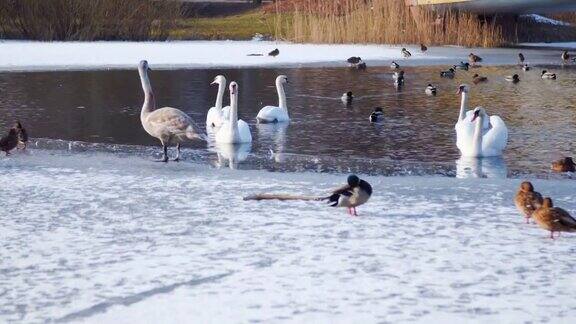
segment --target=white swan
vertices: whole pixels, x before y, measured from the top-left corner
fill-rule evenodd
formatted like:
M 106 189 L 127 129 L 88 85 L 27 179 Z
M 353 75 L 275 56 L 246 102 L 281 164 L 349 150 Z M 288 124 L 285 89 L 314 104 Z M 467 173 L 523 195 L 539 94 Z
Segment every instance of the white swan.
M 242 120 L 238 120 L 238 84 L 235 82 L 231 82 L 229 87 L 230 89 L 230 102 L 231 100 L 230 118 L 224 122 L 216 134 L 215 139 L 217 143 L 237 144 L 240 143 L 252 143 L 252 138 L 248 124 Z
M 508 131 L 504 121 L 498 116 L 488 116 L 483 107 L 478 107 L 474 109 L 472 121 L 470 122 L 474 124 L 474 133 L 472 139 L 463 145 L 464 146 L 460 149 L 463 157 L 481 157 L 500 156 L 507 145 Z M 490 127 L 488 130 L 484 130 L 482 126 L 487 118 L 491 119 L 489 120 Z
M 456 143 L 459 150 L 462 151 L 467 144 L 472 140 L 474 133 L 474 124 L 471 123 L 473 116 L 473 111 L 471 110 L 466 111 L 468 101 L 469 85 L 463 84 L 458 87 L 457 94 L 461 96 L 461 102 L 458 120 L 455 125 L 455 127 L 457 138 Z M 484 130 L 488 130 L 490 127 L 488 119 L 485 118 L 483 128 Z
M 223 99 L 227 81 L 223 75 L 217 75 L 211 85 L 218 84 L 218 91 L 216 99 L 215 106 L 210 108 L 207 114 L 206 121 L 206 125 L 207 129 L 212 130 L 221 126 L 223 122 L 229 118 L 229 114 L 230 106 L 223 107 Z
M 290 119 L 288 114 L 288 110 L 284 88 L 284 84 L 288 83 L 288 79 L 285 75 L 281 75 L 277 77 L 275 82 L 277 90 L 279 101 L 279 106 L 266 106 L 261 109 L 256 117 L 258 122 L 263 123 L 288 122 Z
M 145 98 L 142 108 L 140 117 L 142 125 L 145 131 L 152 136 L 157 138 L 161 141 L 163 148 L 163 157 L 162 162 L 168 162 L 167 148 L 169 145 L 176 144 L 177 151 L 177 155 L 174 161 L 178 161 L 180 156 L 180 143 L 188 139 L 207 139 L 195 130 L 193 120 L 186 114 L 180 110 L 175 108 L 167 107 L 156 109 L 156 103 L 148 75 L 149 66 L 147 60 L 142 60 L 139 64 L 138 69 Z

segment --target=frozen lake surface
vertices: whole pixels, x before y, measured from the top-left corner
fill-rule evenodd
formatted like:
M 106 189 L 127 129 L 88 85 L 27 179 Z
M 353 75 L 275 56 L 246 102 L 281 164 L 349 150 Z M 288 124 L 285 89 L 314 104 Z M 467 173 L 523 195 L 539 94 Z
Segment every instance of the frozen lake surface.
M 459 179 L 447 177 L 363 177 L 374 186 L 374 197 L 359 209 L 360 217 L 349 217 L 345 211 L 310 202 L 243 202 L 241 196 L 259 191 L 319 195 L 343 183 L 345 175 L 309 173 L 271 173 L 266 171 L 215 169 L 196 163 L 158 164 L 137 155 L 120 156 L 108 153 L 71 153 L 55 150 L 33 150 L 29 153 L 0 159 L 0 176 L 2 245 L 0 249 L 0 322 L 179 323 L 192 321 L 202 323 L 293 322 L 370 323 L 430 322 L 521 323 L 527 322 L 570 323 L 576 317 L 575 238 L 567 234 L 554 241 L 534 225 L 526 225 L 513 206 L 512 198 L 520 180 L 502 179 Z M 576 210 L 572 180 L 535 180 L 536 188 L 573 214 Z

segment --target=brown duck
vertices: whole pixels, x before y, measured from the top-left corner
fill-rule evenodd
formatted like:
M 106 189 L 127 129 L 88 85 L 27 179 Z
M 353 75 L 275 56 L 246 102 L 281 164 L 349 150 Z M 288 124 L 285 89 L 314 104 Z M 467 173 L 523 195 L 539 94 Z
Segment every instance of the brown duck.
M 477 55 L 470 53 L 468 57 L 469 58 L 469 62 L 474 65 L 475 64 L 481 62 L 482 62 L 482 58 Z
M 539 226 L 544 229 L 550 231 L 550 238 L 554 240 L 554 232 L 576 232 L 576 220 L 565 210 L 558 207 L 554 207 L 551 198 L 548 197 L 544 198 L 542 206 L 531 215 Z
M 474 74 L 473 77 L 473 82 L 474 84 L 483 83 L 488 81 L 488 78 L 483 76 L 479 76 L 478 74 Z
M 543 199 L 541 194 L 534 191 L 534 188 L 531 182 L 526 181 L 522 182 L 518 191 L 515 196 L 514 201 L 517 208 L 524 216 L 528 225 L 530 223 L 530 219 L 534 211 L 542 205 Z
M 576 165 L 573 160 L 572 157 L 565 157 L 561 159 L 552 163 L 551 169 L 556 172 L 576 172 Z
M 9 152 L 15 148 L 17 148 L 16 147 L 18 143 L 18 132 L 15 128 L 11 128 L 8 134 L 0 139 L 0 151 L 6 152 L 6 156 L 7 155 L 11 154 Z

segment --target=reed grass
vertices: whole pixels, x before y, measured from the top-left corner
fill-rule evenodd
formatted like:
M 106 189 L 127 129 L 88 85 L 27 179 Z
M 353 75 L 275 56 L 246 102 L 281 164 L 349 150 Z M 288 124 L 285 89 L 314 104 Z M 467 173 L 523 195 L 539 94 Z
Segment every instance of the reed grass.
M 42 40 L 46 41 L 53 40 L 136 40 L 165 39 L 174 23 L 180 16 L 180 4 L 170 1 L 135 0 L 0 0 L 0 38 Z
M 473 14 L 468 13 L 451 11 L 440 14 L 425 9 L 406 7 L 404 0 L 369 0 L 365 1 L 351 0 L 299 0 L 292 2 L 284 2 L 278 13 L 279 24 L 283 25 L 288 28 L 276 28 L 285 34 L 277 34 L 276 38 L 299 42 L 322 43 L 359 43 L 404 44 L 424 43 L 434 45 L 449 44 L 465 46 L 474 46 L 491 47 L 503 45 L 505 41 L 501 27 L 494 21 L 486 21 Z M 287 11 L 291 11 L 291 16 L 283 13 Z

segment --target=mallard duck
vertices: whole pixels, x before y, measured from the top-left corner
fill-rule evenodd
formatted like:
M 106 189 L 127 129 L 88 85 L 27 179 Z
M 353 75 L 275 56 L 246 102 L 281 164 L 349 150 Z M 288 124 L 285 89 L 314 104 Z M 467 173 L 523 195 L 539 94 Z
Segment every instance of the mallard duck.
M 470 64 L 466 62 L 460 62 L 459 64 L 452 66 L 457 70 L 463 70 L 468 71 L 469 69 Z
M 470 53 L 468 57 L 470 63 L 473 65 L 476 63 L 482 62 L 483 59 L 480 57 L 472 53 Z
M 411 53 L 405 48 L 402 48 L 401 52 L 404 58 L 408 58 L 411 57 Z
M 10 154 L 10 151 L 17 147 L 18 143 L 18 133 L 17 129 L 13 127 L 9 130 L 8 134 L 1 138 L 0 139 L 0 151 L 1 151 L 5 152 L 6 156 Z
M 423 45 L 425 44 L 420 44 L 421 53 L 422 51 L 423 53 L 427 51 L 428 50 L 427 46 Z
M 539 193 L 534 191 L 534 188 L 531 182 L 526 181 L 522 182 L 518 191 L 515 196 L 514 201 L 517 208 L 524 216 L 526 220 L 526 223 L 530 223 L 530 218 L 535 210 L 541 206 L 543 201 L 542 195 Z
M 520 54 L 519 52 L 518 57 L 520 64 L 523 64 L 525 60 L 525 58 L 523 54 L 521 52 Z
M 382 121 L 384 116 L 383 111 L 384 110 L 380 107 L 378 107 L 369 115 L 369 119 L 371 123 L 376 123 Z
M 436 96 L 437 92 L 437 88 L 431 84 L 428 84 L 425 90 L 425 94 L 432 96 Z
M 356 65 L 363 61 L 362 60 L 360 57 L 351 57 L 347 59 L 347 62 L 351 65 Z
M 277 48 L 272 51 L 268 53 L 268 56 L 276 57 L 277 56 L 281 53 L 280 52 L 278 48 Z
M 446 71 L 442 71 L 440 72 L 440 76 L 444 78 L 448 78 L 453 79 L 455 75 L 455 70 L 452 68 L 450 68 L 450 69 Z
M 14 127 L 17 131 L 18 135 L 18 139 L 19 145 L 22 145 L 22 149 L 26 149 L 28 140 L 28 135 L 26 130 L 19 121 L 17 121 Z
M 359 70 L 366 70 L 367 66 L 365 62 L 362 62 L 358 64 L 357 63 L 356 68 Z
M 551 169 L 556 172 L 576 172 L 576 165 L 574 162 L 572 157 L 565 157 L 561 159 L 552 163 Z
M 524 64 L 522 67 L 522 70 L 526 72 L 530 70 L 531 69 L 529 65 L 528 64 Z
M 399 80 L 403 81 L 404 77 L 404 72 L 402 69 L 401 71 L 395 72 L 393 73 L 392 77 L 394 81 L 399 81 Z
M 570 54 L 569 56 L 568 51 L 563 51 L 561 55 L 562 60 L 564 61 L 568 61 L 570 58 Z
M 347 180 L 348 184 L 333 191 L 331 195 L 321 199 L 323 200 L 327 200 L 329 205 L 333 207 L 347 207 L 350 215 L 358 216 L 356 210 L 357 207 L 367 202 L 371 196 L 373 191 L 371 186 L 369 183 L 355 175 L 350 175 Z
M 353 93 L 351 91 L 347 91 L 349 92 L 344 93 L 341 98 L 341 101 L 346 104 L 351 104 L 354 98 Z
M 488 78 L 483 76 L 479 76 L 478 74 L 474 74 L 473 77 L 473 82 L 474 84 L 483 83 L 488 81 Z
M 541 78 L 543 79 L 547 79 L 556 80 L 557 76 L 555 73 L 548 72 L 547 70 L 543 70 L 541 73 Z
M 515 74 L 511 76 L 507 76 L 506 75 L 505 80 L 509 82 L 518 83 L 520 80 L 518 74 Z
M 532 217 L 541 228 L 550 231 L 550 238 L 554 240 L 554 232 L 576 232 L 576 220 L 565 210 L 561 208 L 553 206 L 552 198 L 546 197 L 543 201 L 542 205 L 532 213 Z

